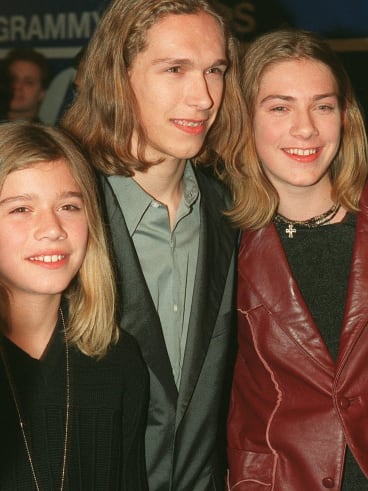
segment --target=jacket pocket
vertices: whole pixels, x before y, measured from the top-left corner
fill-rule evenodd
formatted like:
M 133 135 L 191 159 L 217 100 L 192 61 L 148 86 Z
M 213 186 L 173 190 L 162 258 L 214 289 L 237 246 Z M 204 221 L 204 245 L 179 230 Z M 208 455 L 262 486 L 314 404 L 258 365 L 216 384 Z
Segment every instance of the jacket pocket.
M 276 458 L 272 453 L 256 453 L 232 448 L 228 448 L 228 455 L 229 469 L 227 481 L 227 487 L 228 491 L 270 491 L 272 488 L 273 476 Z

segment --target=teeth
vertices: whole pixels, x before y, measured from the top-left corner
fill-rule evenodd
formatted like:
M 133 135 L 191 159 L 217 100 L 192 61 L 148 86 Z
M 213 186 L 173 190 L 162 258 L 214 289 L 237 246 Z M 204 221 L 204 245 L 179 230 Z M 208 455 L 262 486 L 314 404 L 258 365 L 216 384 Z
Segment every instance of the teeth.
M 174 120 L 176 124 L 183 126 L 194 127 L 198 127 L 203 125 L 203 121 L 197 122 L 182 120 Z
M 57 262 L 61 260 L 66 256 L 63 255 L 46 255 L 44 256 L 29 257 L 31 261 L 39 261 L 47 263 L 53 263 Z
M 317 153 L 317 149 L 308 149 L 302 150 L 304 149 L 293 148 L 295 149 L 285 149 L 286 152 L 293 155 L 303 156 L 307 156 L 312 155 Z

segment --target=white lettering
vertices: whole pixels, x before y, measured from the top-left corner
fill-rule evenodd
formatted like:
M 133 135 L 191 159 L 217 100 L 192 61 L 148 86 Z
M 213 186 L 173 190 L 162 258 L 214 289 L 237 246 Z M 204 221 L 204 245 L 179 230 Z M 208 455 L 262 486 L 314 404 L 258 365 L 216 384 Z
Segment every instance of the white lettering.
M 42 40 L 44 41 L 89 39 L 99 21 L 99 16 L 97 11 L 76 13 L 72 12 L 61 13 L 57 14 L 46 13 L 42 15 L 33 15 L 29 17 L 16 15 L 7 17 L 5 16 L 0 16 L 0 43 L 5 43 L 18 40 L 21 41 Z
M 40 18 L 35 15 L 30 18 L 30 20 L 28 28 L 27 38 L 28 40 L 35 39 L 43 39 L 43 32 Z
M 13 41 L 17 39 L 17 33 L 19 36 L 18 40 L 19 39 L 24 41 L 24 35 L 26 23 L 26 19 L 24 17 L 18 16 L 14 16 L 10 18 L 10 41 L 11 39 Z
M 45 14 L 44 19 L 44 34 L 46 39 L 65 39 L 66 35 L 66 18 L 65 14 L 59 14 L 56 18 L 50 14 Z
M 89 37 L 89 33 L 91 32 L 91 17 L 89 13 L 85 12 L 81 15 L 80 23 L 78 20 L 78 15 L 70 13 L 68 17 L 69 17 L 68 28 L 68 38 L 82 38 Z

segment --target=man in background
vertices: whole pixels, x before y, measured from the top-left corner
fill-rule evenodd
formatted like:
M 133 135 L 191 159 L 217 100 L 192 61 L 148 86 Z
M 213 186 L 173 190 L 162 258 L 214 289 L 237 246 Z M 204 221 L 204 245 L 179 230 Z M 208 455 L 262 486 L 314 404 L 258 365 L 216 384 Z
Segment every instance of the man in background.
M 5 73 L 9 79 L 11 92 L 7 113 L 5 119 L 10 121 L 19 120 L 39 121 L 38 114 L 40 105 L 44 98 L 51 78 L 51 71 L 49 62 L 42 54 L 34 50 L 27 48 L 17 48 L 10 51 L 7 55 L 4 61 L 4 65 Z

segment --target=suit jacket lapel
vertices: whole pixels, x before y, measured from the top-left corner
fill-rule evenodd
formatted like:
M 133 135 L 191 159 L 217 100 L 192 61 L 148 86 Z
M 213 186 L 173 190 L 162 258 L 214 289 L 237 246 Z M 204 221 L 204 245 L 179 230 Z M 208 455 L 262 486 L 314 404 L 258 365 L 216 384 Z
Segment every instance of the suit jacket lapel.
M 227 219 L 222 215 L 223 199 L 219 200 L 213 187 L 200 173 L 197 177 L 199 182 L 201 193 L 201 219 L 199 249 L 197 264 L 197 268 L 190 319 L 177 408 L 177 426 L 182 418 L 192 396 L 205 359 L 220 307 L 229 267 L 234 251 L 237 233 L 230 225 Z
M 102 177 L 103 194 L 105 198 L 106 209 L 118 270 L 118 284 L 121 320 L 121 327 L 133 335 L 139 343 L 145 362 L 165 388 L 165 390 L 175 407 L 177 396 L 177 390 L 172 373 L 170 361 L 168 356 L 159 318 L 147 286 L 132 239 L 129 234 L 124 217 L 113 191 L 106 179 Z

